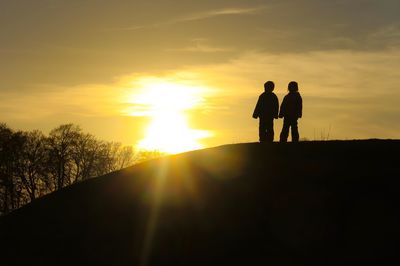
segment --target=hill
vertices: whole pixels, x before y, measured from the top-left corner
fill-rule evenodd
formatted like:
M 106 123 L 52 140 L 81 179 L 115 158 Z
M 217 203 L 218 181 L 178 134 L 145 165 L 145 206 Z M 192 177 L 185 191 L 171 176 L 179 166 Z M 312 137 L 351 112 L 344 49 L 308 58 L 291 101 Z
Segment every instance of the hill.
M 370 264 L 383 265 L 390 261 L 400 264 L 397 245 L 400 238 L 400 215 L 398 209 L 400 202 L 399 184 L 400 170 L 399 158 L 400 140 L 365 140 L 361 141 L 343 141 L 258 144 L 254 143 L 230 145 L 190 152 L 151 161 L 80 183 L 44 197 L 0 219 L 0 265 L 9 265 L 222 265 L 361 265 Z

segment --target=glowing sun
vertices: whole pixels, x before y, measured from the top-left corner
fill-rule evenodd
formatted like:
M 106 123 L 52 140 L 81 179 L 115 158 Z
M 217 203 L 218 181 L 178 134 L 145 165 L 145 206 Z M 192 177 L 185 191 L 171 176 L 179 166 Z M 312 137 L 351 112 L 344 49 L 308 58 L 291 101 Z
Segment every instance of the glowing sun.
M 141 87 L 140 91 L 130 96 L 129 102 L 134 105 L 129 114 L 133 116 L 146 116 L 150 118 L 150 122 L 145 131 L 145 136 L 137 144 L 137 148 L 148 150 L 157 150 L 161 152 L 169 153 L 173 154 L 201 148 L 204 146 L 198 140 L 210 136 L 210 132 L 203 130 L 197 130 L 190 128 L 187 113 L 190 110 L 201 104 L 205 99 L 201 96 L 204 92 L 204 88 L 153 78 L 149 78 L 141 80 Z

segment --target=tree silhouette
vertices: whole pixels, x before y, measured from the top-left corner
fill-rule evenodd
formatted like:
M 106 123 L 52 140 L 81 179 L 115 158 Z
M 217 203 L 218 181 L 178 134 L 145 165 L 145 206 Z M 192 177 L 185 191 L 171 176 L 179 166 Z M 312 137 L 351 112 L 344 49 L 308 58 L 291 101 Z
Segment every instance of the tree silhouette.
M 94 135 L 84 133 L 78 125 L 70 124 L 64 124 L 57 127 L 50 132 L 48 137 L 38 130 L 27 132 L 11 130 L 5 123 L 0 123 L 0 214 L 5 214 L 39 197 L 67 186 L 87 179 L 103 175 L 126 167 L 138 162 L 161 156 L 161 152 L 153 151 L 136 151 L 130 146 L 125 146 L 116 142 L 108 142 L 97 139 Z
M 46 147 L 46 138 L 42 132 L 35 130 L 36 131 L 24 133 L 24 142 L 22 148 L 22 152 L 19 157 L 18 164 L 16 171 L 17 178 L 19 178 L 24 189 L 28 195 L 31 201 L 38 197 L 41 193 L 46 190 L 46 185 L 45 179 L 47 167 L 46 162 L 48 159 Z
M 72 172 L 72 160 L 74 149 L 77 144 L 78 138 L 81 131 L 80 127 L 72 124 L 66 124 L 58 127 L 54 129 L 50 132 L 48 140 L 49 150 L 49 162 L 50 170 L 55 177 L 55 188 L 56 190 L 60 189 L 69 183 Z

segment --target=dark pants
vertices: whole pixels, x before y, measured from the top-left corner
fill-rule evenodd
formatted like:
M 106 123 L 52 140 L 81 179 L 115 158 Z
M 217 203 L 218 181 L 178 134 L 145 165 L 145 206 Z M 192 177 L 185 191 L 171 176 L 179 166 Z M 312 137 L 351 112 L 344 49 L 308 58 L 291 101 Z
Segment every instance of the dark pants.
M 283 127 L 280 136 L 280 142 L 287 142 L 288 137 L 289 133 L 289 128 L 291 128 L 291 132 L 292 142 L 298 142 L 299 140 L 299 136 L 297 122 L 297 118 L 284 117 Z
M 259 122 L 259 138 L 260 142 L 273 142 L 274 138 L 274 134 L 273 123 L 274 118 L 264 117 L 260 117 Z

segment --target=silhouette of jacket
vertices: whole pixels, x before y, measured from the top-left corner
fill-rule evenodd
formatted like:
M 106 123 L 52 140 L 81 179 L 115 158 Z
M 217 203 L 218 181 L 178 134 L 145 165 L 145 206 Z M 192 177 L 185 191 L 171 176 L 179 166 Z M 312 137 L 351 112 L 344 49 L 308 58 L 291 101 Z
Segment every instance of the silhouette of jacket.
M 264 92 L 259 96 L 255 109 L 253 113 L 253 118 L 278 118 L 279 103 L 278 100 L 277 96 L 272 92 Z
M 279 115 L 280 118 L 285 117 L 289 117 L 294 119 L 301 118 L 302 116 L 302 100 L 301 96 L 299 92 L 289 92 L 284 98 L 281 105 Z

